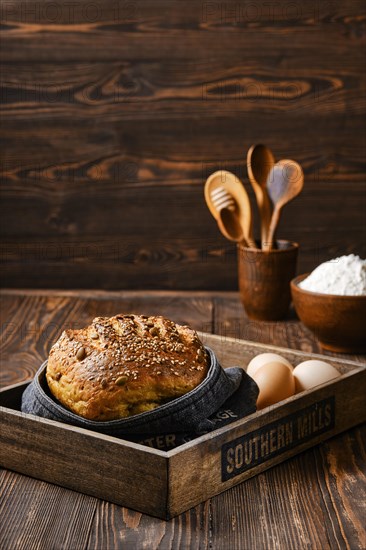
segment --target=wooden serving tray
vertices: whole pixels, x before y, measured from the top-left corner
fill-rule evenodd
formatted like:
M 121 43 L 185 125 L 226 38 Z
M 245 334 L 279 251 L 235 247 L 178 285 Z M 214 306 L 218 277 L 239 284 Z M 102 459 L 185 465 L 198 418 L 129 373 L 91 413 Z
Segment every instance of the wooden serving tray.
M 164 519 L 168 519 L 324 440 L 366 420 L 364 397 L 366 393 L 366 367 L 354 362 L 325 357 L 326 361 L 336 367 L 342 374 L 338 379 L 299 394 L 167 452 L 20 412 L 21 395 L 27 384 L 23 383 L 6 388 L 0 392 L 0 431 L 1 435 L 0 464 L 5 468 L 119 504 Z M 294 366 L 306 359 L 323 356 L 207 334 L 199 334 L 204 343 L 215 351 L 223 367 L 238 365 L 245 368 L 251 358 L 260 353 L 273 351 L 285 356 Z

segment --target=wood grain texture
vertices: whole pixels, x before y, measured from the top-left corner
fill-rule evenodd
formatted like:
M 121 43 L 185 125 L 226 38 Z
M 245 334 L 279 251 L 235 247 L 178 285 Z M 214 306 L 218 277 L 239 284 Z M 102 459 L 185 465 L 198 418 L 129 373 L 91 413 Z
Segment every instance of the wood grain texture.
M 310 450 L 303 453 L 294 460 L 287 461 L 282 467 L 275 467 L 265 474 L 260 474 L 254 478 L 245 482 L 246 491 L 235 488 L 216 498 L 223 498 L 220 507 L 215 507 L 213 521 L 215 527 L 213 531 L 213 548 L 220 543 L 224 539 L 224 549 L 234 548 L 239 549 L 243 543 L 243 532 L 245 532 L 245 548 L 254 548 L 260 550 L 271 548 L 315 548 L 330 549 L 327 532 L 324 528 L 324 516 L 320 505 L 321 499 L 319 487 L 312 472 L 316 465 L 316 455 Z M 303 490 L 304 486 L 308 487 L 305 494 Z M 301 475 L 301 485 L 297 482 Z M 284 475 L 287 483 L 283 483 Z M 281 495 L 278 497 L 279 486 Z M 275 514 L 276 521 L 272 521 Z
M 100 501 L 97 508 L 95 519 L 88 543 L 87 550 L 100 550 L 100 548 L 128 549 L 139 548 L 166 550 L 174 548 L 204 549 L 209 548 L 211 538 L 210 533 L 210 525 L 209 502 L 204 503 L 172 520 L 167 522 L 141 514 Z
M 43 548 L 65 548 L 80 549 L 85 547 L 85 543 L 94 520 L 97 504 L 96 499 L 71 491 L 66 491 L 60 487 L 5 470 L 0 471 L 0 480 L 2 488 L 2 496 L 0 500 L 0 509 L 2 520 L 0 524 L 0 535 L 1 547 L 5 550 L 17 550 Z M 20 494 L 23 505 L 19 506 L 19 498 Z
M 304 167 L 305 191 L 285 210 L 278 236 L 300 242 L 299 273 L 308 271 L 329 257 L 354 252 L 365 256 L 365 136 L 363 123 L 365 78 L 363 48 L 366 34 L 364 4 L 359 0 L 322 3 L 314 0 L 304 3 L 201 2 L 190 0 L 186 6 L 177 0 L 118 2 L 39 2 L 14 0 L 2 4 L 1 94 L 2 144 L 1 212 L 3 240 L 1 255 L 3 284 L 7 286 L 128 289 L 237 289 L 235 248 L 221 236 L 203 201 L 203 182 L 210 173 L 222 167 L 239 175 L 249 188 L 245 163 L 246 152 L 253 143 L 265 142 L 278 158 L 294 158 Z
M 179 548 L 234 550 L 245 549 L 265 550 L 279 548 L 286 550 L 316 548 L 349 548 L 363 550 L 365 543 L 363 515 L 366 429 L 361 425 L 252 479 L 168 522 L 151 518 L 136 512 L 9 472 L 2 472 L 2 492 L 0 504 L 3 516 L 10 519 L 1 523 L 0 544 L 5 550 L 26 548 L 32 550 L 44 545 L 59 550 L 66 548 L 101 550 L 140 548 L 165 550 Z M 86 322 L 98 312 L 113 314 L 117 309 L 142 311 L 159 306 L 161 313 L 190 321 L 198 329 L 234 336 L 310 352 L 319 350 L 311 335 L 293 317 L 282 323 L 251 323 L 245 318 L 236 293 L 223 294 L 187 293 L 137 293 L 71 292 L 14 291 L 3 292 L 1 312 L 2 344 L 0 370 L 4 384 L 26 379 L 35 370 L 62 326 L 82 322 Z M 45 511 L 55 510 L 56 502 L 61 504 L 62 514 L 52 516 L 52 526 Z M 22 338 L 21 327 L 33 327 L 34 332 Z M 29 365 L 24 372 L 22 360 L 27 357 Z M 357 360 L 366 361 L 361 355 Z
M 332 525 L 327 518 L 326 523 L 332 548 L 337 544 L 341 547 L 346 545 L 348 539 L 353 541 L 351 547 L 362 548 L 366 546 L 366 531 L 363 519 L 365 514 L 365 486 L 364 482 L 366 474 L 365 465 L 365 455 L 366 433 L 350 430 L 340 442 L 337 437 L 329 441 L 319 449 L 323 461 L 318 461 L 316 466 L 319 471 L 318 479 L 320 489 L 323 495 L 322 505 L 325 511 L 326 519 L 329 508 L 339 519 L 339 524 Z M 357 497 L 361 505 L 349 508 L 347 513 L 349 521 L 343 522 L 343 512 L 348 506 L 350 495 L 356 491 Z M 356 446 L 360 451 L 355 457 L 352 452 Z M 348 460 L 349 456 L 353 459 Z

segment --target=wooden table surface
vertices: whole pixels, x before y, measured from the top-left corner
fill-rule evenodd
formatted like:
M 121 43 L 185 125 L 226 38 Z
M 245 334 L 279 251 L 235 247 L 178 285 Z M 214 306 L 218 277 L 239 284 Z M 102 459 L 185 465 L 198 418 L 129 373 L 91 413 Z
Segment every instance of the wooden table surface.
M 5 470 L 1 470 L 0 531 L 0 549 L 5 550 L 40 550 L 188 549 L 240 550 L 361 549 L 366 548 L 365 511 L 365 424 L 331 439 L 209 500 L 168 522 L 161 520 L 100 500 Z M 265 323 L 250 321 L 246 318 L 236 293 L 173 292 L 36 291 L 4 290 L 1 295 L 1 387 L 31 378 L 62 330 L 67 327 L 77 328 L 89 323 L 95 316 L 131 312 L 164 315 L 202 331 L 313 352 L 321 351 L 313 337 L 298 321 L 292 312 L 285 322 Z M 363 362 L 364 356 L 350 357 Z

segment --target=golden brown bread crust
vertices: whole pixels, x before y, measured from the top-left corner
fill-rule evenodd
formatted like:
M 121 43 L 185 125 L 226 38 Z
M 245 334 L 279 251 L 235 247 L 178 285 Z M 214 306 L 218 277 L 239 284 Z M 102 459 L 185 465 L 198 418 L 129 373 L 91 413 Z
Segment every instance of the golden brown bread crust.
M 119 419 L 150 410 L 193 389 L 204 380 L 208 371 L 208 356 L 196 333 L 187 326 L 180 326 L 165 318 L 158 316 L 150 316 L 130 315 L 117 315 L 111 318 L 101 317 L 94 319 L 91 325 L 83 329 L 64 331 L 59 339 L 50 351 L 46 373 L 47 382 L 51 392 L 64 406 L 73 412 L 89 420 L 103 421 Z

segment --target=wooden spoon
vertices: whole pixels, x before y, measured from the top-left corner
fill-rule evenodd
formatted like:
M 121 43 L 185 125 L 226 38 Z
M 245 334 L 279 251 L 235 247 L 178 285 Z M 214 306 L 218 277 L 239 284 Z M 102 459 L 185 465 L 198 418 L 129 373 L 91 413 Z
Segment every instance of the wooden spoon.
M 301 166 L 296 162 L 292 160 L 284 159 L 274 165 L 269 174 L 267 181 L 267 188 L 269 196 L 273 203 L 274 209 L 269 228 L 267 240 L 264 244 L 263 249 L 269 251 L 272 247 L 275 233 L 280 217 L 282 207 L 296 197 L 302 190 L 304 182 L 304 176 Z
M 252 236 L 252 213 L 249 198 L 241 181 L 232 173 L 225 170 L 220 170 L 210 175 L 205 184 L 204 192 L 207 205 L 211 213 L 216 220 L 222 233 L 230 240 L 247 243 L 252 247 L 257 248 Z
M 271 151 L 265 145 L 260 144 L 251 146 L 247 154 L 247 166 L 248 176 L 256 197 L 260 217 L 261 227 L 261 238 L 262 244 L 267 241 L 268 234 L 272 213 L 272 208 L 267 190 L 267 182 L 268 176 L 275 163 L 274 157 Z

